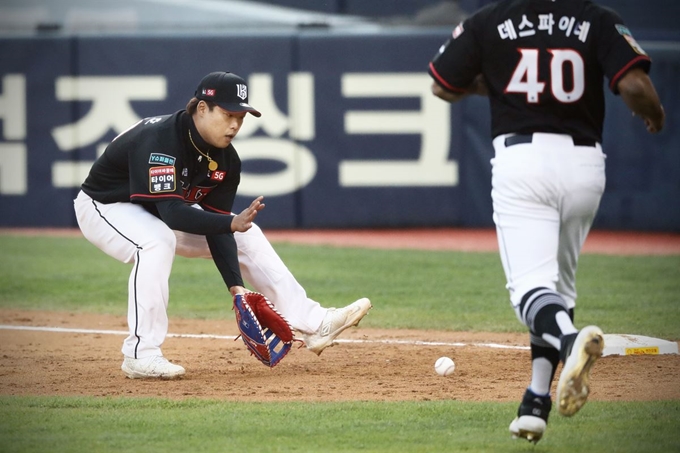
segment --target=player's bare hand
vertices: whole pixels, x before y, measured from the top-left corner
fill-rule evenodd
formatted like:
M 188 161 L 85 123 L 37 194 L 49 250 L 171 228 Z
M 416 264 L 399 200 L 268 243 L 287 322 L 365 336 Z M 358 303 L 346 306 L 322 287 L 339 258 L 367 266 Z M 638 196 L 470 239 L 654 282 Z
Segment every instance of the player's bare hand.
M 660 132 L 663 128 L 665 121 L 665 112 L 662 106 L 661 108 L 661 114 L 658 118 L 654 120 L 650 118 L 645 118 L 644 120 L 647 131 L 652 134 Z
M 239 294 L 243 294 L 247 291 L 245 287 L 239 286 L 233 286 L 229 288 L 229 289 L 232 296 L 235 296 Z
M 248 230 L 252 227 L 252 223 L 259 212 L 266 206 L 262 201 L 264 197 L 263 196 L 259 196 L 245 209 L 240 213 L 232 218 L 231 228 L 232 232 L 244 232 Z

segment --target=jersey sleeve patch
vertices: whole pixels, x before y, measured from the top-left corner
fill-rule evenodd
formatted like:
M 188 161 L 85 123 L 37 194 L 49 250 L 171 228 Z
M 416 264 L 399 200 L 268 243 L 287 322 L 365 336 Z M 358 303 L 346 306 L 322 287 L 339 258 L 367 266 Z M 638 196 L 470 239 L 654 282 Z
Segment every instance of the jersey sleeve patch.
M 452 33 L 452 38 L 455 39 L 459 37 L 464 31 L 463 23 L 461 22 L 455 27 Z
M 619 34 L 621 34 L 635 52 L 641 55 L 648 55 L 637 42 L 628 28 L 624 25 L 620 24 L 616 24 L 615 27 Z
M 158 166 L 149 168 L 149 191 L 153 194 L 169 192 L 174 192 L 176 188 L 175 166 Z

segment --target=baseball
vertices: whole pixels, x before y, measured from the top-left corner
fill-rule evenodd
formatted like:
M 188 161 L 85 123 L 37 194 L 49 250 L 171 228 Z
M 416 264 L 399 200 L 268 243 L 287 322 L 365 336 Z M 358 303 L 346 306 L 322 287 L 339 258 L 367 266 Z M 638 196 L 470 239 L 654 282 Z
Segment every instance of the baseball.
M 451 358 L 447 357 L 440 357 L 435 363 L 435 370 L 439 376 L 449 376 L 454 372 L 455 368 L 455 363 Z

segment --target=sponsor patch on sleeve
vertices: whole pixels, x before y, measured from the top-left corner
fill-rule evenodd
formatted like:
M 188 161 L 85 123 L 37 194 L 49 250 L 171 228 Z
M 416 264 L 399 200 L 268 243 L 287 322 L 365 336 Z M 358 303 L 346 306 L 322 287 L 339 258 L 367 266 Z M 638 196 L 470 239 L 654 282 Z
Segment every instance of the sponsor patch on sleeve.
M 453 40 L 454 39 L 455 39 L 461 35 L 464 31 L 463 23 L 461 22 L 455 27 L 452 33 Z
M 632 34 L 627 27 L 621 24 L 617 24 L 615 27 L 619 34 L 621 34 L 635 52 L 641 55 L 647 55 L 647 54 L 636 41 Z
M 149 191 L 153 194 L 157 193 L 174 192 L 176 188 L 175 166 L 158 166 L 149 168 Z
M 632 35 L 628 28 L 625 25 L 621 24 L 616 24 L 615 27 L 619 34 L 624 35 Z

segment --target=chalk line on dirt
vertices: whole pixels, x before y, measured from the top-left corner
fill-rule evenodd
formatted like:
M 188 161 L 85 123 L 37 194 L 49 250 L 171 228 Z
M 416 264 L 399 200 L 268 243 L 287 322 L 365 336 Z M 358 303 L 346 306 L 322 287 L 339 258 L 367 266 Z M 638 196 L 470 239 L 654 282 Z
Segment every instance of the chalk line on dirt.
M 617 355 L 642 355 L 679 354 L 679 349 L 678 343 L 661 339 L 636 335 L 621 335 L 611 334 L 605 336 L 605 349 L 602 356 Z M 338 339 L 334 342 L 349 344 L 376 344 L 447 347 L 474 347 L 494 349 L 521 350 L 530 350 L 529 346 L 511 345 L 505 345 L 494 343 L 470 343 L 395 339 Z M 0 325 L 0 330 L 10 330 L 84 334 L 97 335 L 129 335 L 126 331 L 36 326 L 14 325 Z M 198 334 L 186 334 L 168 333 L 166 337 L 181 338 L 237 340 L 238 336 L 228 335 Z
M 336 339 L 336 343 L 359 344 L 386 344 L 407 345 L 430 346 L 461 347 L 471 346 L 476 347 L 500 349 L 525 350 L 531 349 L 527 346 L 504 345 L 492 343 L 477 343 L 441 342 L 414 340 L 382 339 Z M 100 335 L 129 335 L 127 331 L 71 328 L 32 326 L 14 325 L 0 325 L 0 330 L 9 330 L 32 331 L 64 333 L 74 333 Z M 196 334 L 181 334 L 169 333 L 166 337 L 181 338 L 193 338 L 216 339 L 235 340 L 238 336 L 228 335 Z

